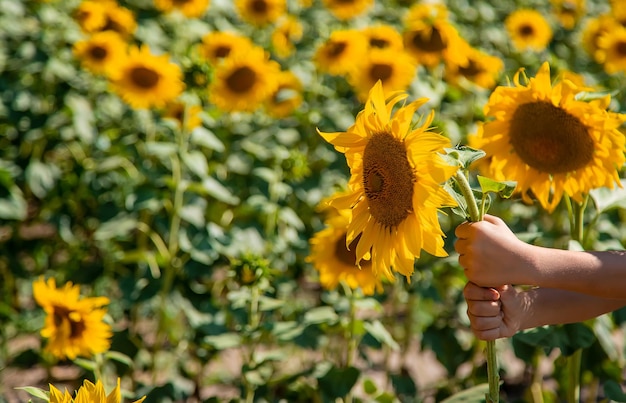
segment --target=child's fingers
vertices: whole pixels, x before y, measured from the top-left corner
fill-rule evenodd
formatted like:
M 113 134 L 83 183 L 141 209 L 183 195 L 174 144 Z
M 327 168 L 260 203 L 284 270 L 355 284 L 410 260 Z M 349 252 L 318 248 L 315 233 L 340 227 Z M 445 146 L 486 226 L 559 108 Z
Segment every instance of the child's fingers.
M 468 282 L 464 288 L 463 293 L 466 300 L 481 301 L 496 301 L 500 298 L 500 294 L 497 290 L 493 288 L 481 287 L 472 282 Z

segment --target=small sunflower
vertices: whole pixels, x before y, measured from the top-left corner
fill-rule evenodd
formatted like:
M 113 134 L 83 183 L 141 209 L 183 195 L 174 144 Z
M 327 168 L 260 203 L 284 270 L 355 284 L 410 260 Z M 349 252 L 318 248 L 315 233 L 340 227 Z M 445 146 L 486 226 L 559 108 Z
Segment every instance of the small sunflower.
M 121 403 L 122 399 L 120 386 L 120 378 L 118 378 L 116 387 L 107 396 L 103 383 L 98 379 L 95 384 L 88 380 L 84 380 L 82 385 L 78 390 L 74 399 L 66 389 L 62 392 L 51 384 L 50 386 L 50 403 L 82 403 L 86 402 L 93 403 Z M 144 401 L 146 397 L 145 396 L 133 402 L 134 403 L 140 403 Z
M 154 0 L 155 7 L 159 10 L 166 13 L 172 12 L 176 10 L 180 11 L 185 16 L 189 18 L 195 18 L 203 16 L 210 4 L 210 0 Z
M 599 47 L 600 38 L 606 34 L 610 34 L 614 30 L 618 29 L 621 25 L 610 14 L 604 14 L 588 20 L 583 30 L 582 35 L 583 46 L 587 52 L 596 62 L 601 63 L 605 59 L 604 50 Z
M 238 13 L 243 20 L 255 26 L 264 26 L 275 22 L 286 13 L 286 0 L 235 0 L 235 6 Z
M 488 170 L 490 177 L 499 180 L 517 180 L 516 191 L 520 192 L 525 202 L 532 203 L 532 194 L 547 211 L 552 212 L 565 194 L 581 204 L 584 195 L 594 188 L 603 187 L 613 188 L 619 181 L 618 171 L 624 164 L 625 137 L 619 130 L 626 116 L 607 111 L 610 96 L 589 102 L 577 100 L 576 94 L 587 88 L 580 88 L 570 79 L 563 79 L 552 84 L 550 80 L 550 68 L 547 62 L 541 66 L 535 78 L 529 78 L 526 85 L 520 84 L 520 71 L 514 77 L 514 87 L 497 87 L 485 107 L 485 115 L 492 119 L 480 126 L 474 143 L 476 147 L 485 151 L 490 160 Z
M 350 19 L 362 14 L 374 5 L 374 0 L 323 0 L 323 4 L 337 19 L 344 20 Z
M 255 47 L 254 43 L 247 37 L 235 33 L 216 31 L 207 34 L 202 37 L 202 42 L 198 48 L 200 55 L 213 64 L 215 64 L 235 53 L 245 53 L 250 49 Z
M 597 58 L 598 62 L 602 63 L 604 68 L 607 73 L 612 74 L 619 72 L 626 72 L 626 28 L 620 26 L 613 28 L 613 30 L 605 32 L 598 40 L 598 47 Z
M 417 69 L 412 57 L 405 52 L 396 50 L 391 48 L 385 49 L 372 49 L 368 51 L 363 62 L 349 75 L 348 80 L 355 90 L 359 99 L 363 101 L 367 99 L 370 90 L 377 81 L 381 81 L 384 90 L 386 94 L 398 91 L 406 91 L 415 77 Z
M 170 62 L 168 55 L 153 55 L 147 45 L 143 45 L 141 48 L 134 46 L 130 48 L 128 56 L 118 70 L 110 75 L 111 85 L 114 91 L 118 94 L 129 104 L 134 108 L 138 109 L 155 107 L 159 108 L 165 106 L 166 103 L 175 99 L 181 94 L 184 88 L 181 69 L 178 65 Z
M 291 55 L 295 49 L 295 44 L 301 40 L 303 35 L 303 29 L 302 25 L 298 19 L 289 15 L 276 27 L 271 36 L 272 47 L 275 53 L 281 58 L 285 58 Z
M 543 51 L 548 45 L 552 38 L 552 30 L 548 22 L 540 12 L 532 9 L 519 9 L 510 14 L 505 21 L 505 26 L 515 48 L 519 51 L 533 50 L 534 51 Z
M 552 6 L 552 10 L 560 23 L 564 28 L 569 30 L 573 29 L 580 19 L 581 17 L 585 15 L 585 0 L 550 0 Z
M 87 357 L 107 351 L 110 347 L 111 327 L 103 321 L 107 310 L 101 307 L 110 303 L 107 297 L 81 298 L 79 287 L 67 282 L 63 288 L 57 289 L 55 281 L 51 278 L 47 282 L 42 278 L 33 283 L 33 294 L 36 301 L 46 313 L 45 325 L 40 334 L 47 339 L 45 350 L 57 358 L 73 360 L 79 356 Z
M 442 157 L 445 147 L 450 147 L 449 139 L 428 130 L 434 116 L 432 110 L 422 126 L 415 126 L 412 121 L 416 110 L 428 100 L 423 98 L 401 107 L 393 113 L 394 106 L 407 97 L 399 91 L 386 99 L 381 82 L 377 82 L 373 88 L 363 110 L 357 115 L 355 124 L 345 132 L 328 133 L 318 132 L 325 140 L 334 145 L 337 150 L 344 153 L 351 172 L 347 194 L 332 199 L 328 204 L 339 209 L 351 209 L 352 213 L 346 236 L 346 246 L 356 240 L 356 263 L 371 256 L 373 274 L 394 280 L 392 269 L 409 278 L 413 272 L 415 257 L 419 258 L 422 249 L 435 256 L 448 256 L 443 247 L 443 234 L 438 221 L 439 208 L 456 205 L 454 201 L 442 186 L 456 171 L 456 167 L 448 166 Z
M 610 0 L 611 11 L 611 15 L 616 21 L 620 23 L 620 25 L 626 26 L 626 1 L 622 0 Z
M 137 23 L 134 15 L 132 11 L 124 7 L 118 6 L 115 2 L 113 7 L 107 7 L 106 14 L 106 21 L 104 26 L 99 29 L 99 31 L 105 31 L 109 30 L 114 31 L 125 37 L 129 37 L 133 35 L 137 27 Z
M 72 15 L 83 31 L 87 33 L 91 33 L 99 31 L 103 27 L 105 26 L 107 20 L 106 11 L 108 2 L 86 0 L 81 2 Z
M 209 95 L 210 101 L 223 111 L 229 112 L 234 111 L 250 112 L 259 108 L 276 90 L 278 86 L 277 76 L 280 72 L 280 67 L 276 62 L 269 60 L 263 49 L 257 48 L 251 50 L 246 54 L 235 54 L 216 67 L 213 80 L 209 86 Z
M 490 89 L 494 87 L 504 68 L 504 63 L 499 57 L 490 55 L 482 51 L 472 47 L 468 52 L 468 61 L 467 65 L 463 66 L 454 65 L 450 66 L 446 66 L 446 80 L 451 83 L 458 83 L 461 78 L 473 83 L 478 86 L 486 89 Z
M 403 41 L 402 36 L 392 25 L 377 25 L 364 28 L 360 31 L 365 37 L 370 49 L 388 49 L 403 50 Z
M 372 295 L 377 292 L 383 292 L 382 280 L 380 276 L 376 275 L 372 269 L 372 263 L 368 256 L 357 263 L 356 258 L 356 247 L 360 237 L 355 238 L 349 245 L 346 241 L 347 230 L 350 219 L 351 209 L 333 212 L 325 221 L 325 229 L 318 232 L 310 239 L 311 252 L 307 259 L 319 273 L 320 283 L 326 290 L 335 290 L 341 281 L 353 289 L 360 288 L 365 295 Z
M 80 60 L 81 64 L 95 74 L 101 74 L 105 75 L 117 69 L 126 56 L 128 45 L 120 35 L 112 31 L 97 32 L 85 40 L 79 41 L 74 44 L 73 51 L 76 57 Z
M 452 65 L 467 65 L 467 58 L 465 50 L 468 46 L 460 36 L 457 30 L 447 19 L 447 8 L 441 4 L 416 4 L 410 8 L 404 21 L 403 41 L 405 50 L 414 57 L 416 63 L 432 68 L 442 62 Z
M 359 32 L 355 30 L 336 30 L 331 33 L 329 38 L 316 49 L 313 59 L 318 69 L 323 72 L 333 75 L 343 75 L 348 73 L 355 68 L 355 61 L 362 60 L 366 53 L 368 46 L 364 36 Z
M 190 132 L 201 125 L 202 121 L 200 114 L 202 112 L 202 108 L 198 105 L 189 105 L 177 99 L 176 101 L 168 102 L 163 111 L 162 118 L 174 120 L 177 123 L 178 127 L 183 128 L 186 132 Z
M 265 104 L 266 110 L 270 116 L 277 118 L 283 118 L 290 115 L 291 113 L 301 105 L 303 99 L 302 96 L 302 85 L 299 79 L 290 71 L 281 71 L 276 78 L 278 85 L 276 89 L 268 99 Z

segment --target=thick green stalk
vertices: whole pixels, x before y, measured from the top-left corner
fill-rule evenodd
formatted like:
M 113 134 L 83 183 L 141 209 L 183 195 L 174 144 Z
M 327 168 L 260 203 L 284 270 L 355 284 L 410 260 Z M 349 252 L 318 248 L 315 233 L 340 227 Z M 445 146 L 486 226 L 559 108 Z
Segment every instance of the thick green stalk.
M 489 389 L 486 399 L 487 403 L 499 403 L 499 381 L 498 367 L 495 344 L 495 340 L 486 341 L 487 368 Z M 470 221 L 474 222 L 481 221 L 483 217 L 479 209 L 475 198 L 467 178 L 462 170 L 458 169 L 454 177 L 455 180 L 467 204 L 468 212 L 470 217 Z

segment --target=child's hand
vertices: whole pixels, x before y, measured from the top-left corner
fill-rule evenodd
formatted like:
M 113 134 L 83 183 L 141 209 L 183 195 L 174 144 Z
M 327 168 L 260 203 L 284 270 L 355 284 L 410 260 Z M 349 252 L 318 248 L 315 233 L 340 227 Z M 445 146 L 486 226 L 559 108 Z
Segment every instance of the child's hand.
M 459 254 L 459 263 L 465 270 L 465 274 L 470 281 L 483 287 L 494 287 L 503 284 L 529 284 L 530 277 L 535 269 L 533 259 L 534 254 L 533 246 L 519 240 L 504 222 L 500 218 L 485 214 L 484 221 L 476 222 L 467 222 L 459 225 L 456 229 L 455 233 L 458 239 L 455 243 L 455 249 Z
M 464 294 L 467 304 L 467 314 L 469 318 L 471 330 L 477 338 L 484 340 L 494 340 L 499 338 L 510 337 L 520 330 L 520 326 L 521 320 L 526 311 L 522 293 L 517 293 L 519 292 L 509 285 L 493 288 L 487 288 L 481 287 L 469 281 L 464 288 Z

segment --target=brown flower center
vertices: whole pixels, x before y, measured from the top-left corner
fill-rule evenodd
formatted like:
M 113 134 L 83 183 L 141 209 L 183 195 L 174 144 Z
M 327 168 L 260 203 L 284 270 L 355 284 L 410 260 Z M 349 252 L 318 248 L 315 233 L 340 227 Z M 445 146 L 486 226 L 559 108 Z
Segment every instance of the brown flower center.
M 526 38 L 531 36 L 534 34 L 534 30 L 533 26 L 529 25 L 523 25 L 519 27 L 518 31 L 519 35 Z
M 221 45 L 223 46 L 217 46 L 214 50 L 213 55 L 214 53 L 214 57 L 219 59 L 227 57 L 230 53 L 231 51 L 231 47 L 229 46 L 225 46 Z
M 372 80 L 372 82 L 376 82 L 380 79 L 384 84 L 393 74 L 393 69 L 389 64 L 385 63 L 374 63 L 370 66 L 369 73 L 370 77 Z
M 55 326 L 58 328 L 62 327 L 65 322 L 68 322 L 70 327 L 70 332 L 69 337 L 72 339 L 79 338 L 84 332 L 86 328 L 85 324 L 82 320 L 76 321 L 70 317 L 71 311 L 66 308 L 66 307 L 54 306 L 53 318 Z
M 255 14 L 261 14 L 263 15 L 267 13 L 269 7 L 266 1 L 264 0 L 255 0 L 250 3 L 249 6 L 250 11 Z
M 150 89 L 155 87 L 159 83 L 160 76 L 157 72 L 150 68 L 141 66 L 132 68 L 130 74 L 130 78 L 133 83 L 138 87 L 142 89 Z
M 226 84 L 229 89 L 233 92 L 239 94 L 243 94 L 249 92 L 254 86 L 256 82 L 257 76 L 256 72 L 248 66 L 241 66 L 233 71 L 226 79 Z
M 594 142 L 590 135 L 587 127 L 576 117 L 549 102 L 540 101 L 520 105 L 516 110 L 511 121 L 510 132 L 510 142 L 514 150 L 524 162 L 533 168 L 546 173 L 555 174 L 574 171 L 585 166 L 593 159 L 594 147 Z
M 361 237 L 361 233 L 351 242 L 348 248 L 346 248 L 346 234 L 342 235 L 335 244 L 335 256 L 339 261 L 348 265 L 354 265 L 356 269 L 356 247 Z M 359 265 L 360 263 L 361 268 L 366 268 L 372 265 L 370 260 L 360 260 Z
M 412 36 L 411 43 L 415 48 L 428 52 L 440 52 L 444 50 L 447 46 L 442 37 L 440 31 L 433 26 L 429 36 L 426 31 L 417 31 L 413 32 Z
M 388 228 L 396 227 L 405 220 L 408 215 L 412 213 L 413 185 L 415 181 L 415 175 L 407 157 L 407 152 L 405 144 L 388 133 L 376 133 L 370 139 L 365 147 L 363 158 L 363 170 L 365 194 L 368 200 L 370 213 L 380 224 Z
M 369 43 L 370 47 L 383 49 L 389 47 L 390 45 L 389 41 L 386 40 L 382 38 L 370 38 Z
M 472 60 L 470 60 L 467 66 L 463 67 L 459 67 L 459 73 L 465 77 L 470 78 L 472 78 L 483 72 L 483 71 L 480 65 Z
M 108 51 L 105 47 L 97 45 L 95 45 L 90 48 L 89 53 L 91 59 L 100 61 L 105 60 L 108 55 Z
M 626 41 L 618 41 L 620 42 L 616 43 L 614 48 L 617 54 L 621 57 L 626 57 Z
M 328 44 L 327 51 L 329 57 L 332 58 L 337 58 L 342 55 L 347 47 L 347 44 L 344 42 L 332 42 Z

